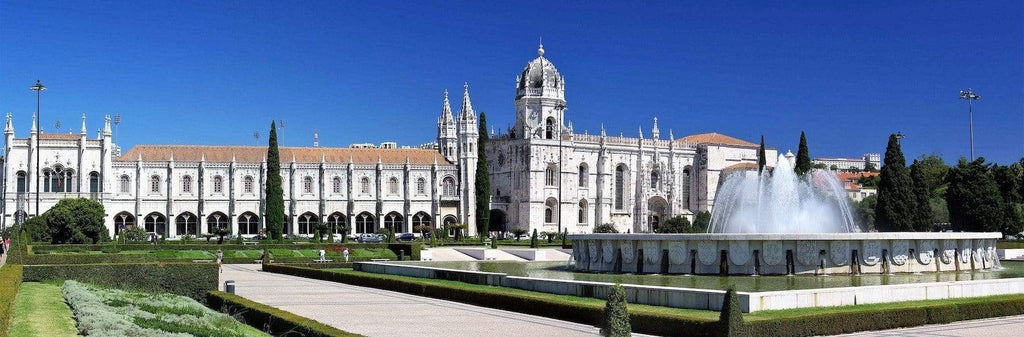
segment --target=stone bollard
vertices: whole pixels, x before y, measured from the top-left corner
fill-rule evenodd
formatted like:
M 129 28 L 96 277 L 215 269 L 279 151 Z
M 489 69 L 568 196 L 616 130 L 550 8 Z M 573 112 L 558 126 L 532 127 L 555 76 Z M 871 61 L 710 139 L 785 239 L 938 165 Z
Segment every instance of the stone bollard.
M 404 255 L 404 250 L 399 250 L 398 253 L 398 259 L 399 261 L 403 261 L 405 260 Z
M 233 294 L 235 293 L 235 281 L 233 280 L 227 280 L 224 285 L 225 291 L 225 292 Z

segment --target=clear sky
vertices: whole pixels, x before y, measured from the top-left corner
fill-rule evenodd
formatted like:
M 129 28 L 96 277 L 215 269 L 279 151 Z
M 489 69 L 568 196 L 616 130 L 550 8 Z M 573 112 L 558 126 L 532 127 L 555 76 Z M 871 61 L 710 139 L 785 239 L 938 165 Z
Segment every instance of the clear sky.
M 40 78 L 49 89 L 42 96 L 43 127 L 52 131 L 57 120 L 78 133 L 82 112 L 89 116 L 90 138 L 102 124 L 102 114 L 122 113 L 117 142 L 126 150 L 134 144 L 255 144 L 254 130 L 265 145 L 270 120 L 284 119 L 283 145 L 310 146 L 314 128 L 319 129 L 321 146 L 346 146 L 351 143 L 395 141 L 404 146 L 433 141 L 444 88 L 452 92 L 456 110 L 464 81 L 469 83 L 474 109 L 485 111 L 492 125 L 503 128 L 514 121 L 514 79 L 536 54 L 538 36 L 543 38 L 546 55 L 567 79 L 567 115 L 578 131 L 598 132 L 602 121 L 610 134 L 636 136 L 640 126 L 648 137 L 652 119 L 657 116 L 664 138 L 671 128 L 676 136 L 715 131 L 755 142 L 763 133 L 769 146 L 795 150 L 800 131 L 806 130 L 812 156 L 857 156 L 866 152 L 883 152 L 888 133 L 903 131 L 906 157 L 938 152 L 950 162 L 969 154 L 967 104 L 958 100 L 958 91 L 971 87 L 983 97 L 974 104 L 976 154 L 1005 164 L 1024 156 L 1024 9 L 1021 1 L 799 1 L 784 5 L 702 2 L 688 4 L 605 2 L 580 7 L 568 1 L 169 1 L 158 5 L 151 1 L 0 1 L 0 112 L 13 112 L 18 137 L 27 136 L 36 96 L 27 88 Z

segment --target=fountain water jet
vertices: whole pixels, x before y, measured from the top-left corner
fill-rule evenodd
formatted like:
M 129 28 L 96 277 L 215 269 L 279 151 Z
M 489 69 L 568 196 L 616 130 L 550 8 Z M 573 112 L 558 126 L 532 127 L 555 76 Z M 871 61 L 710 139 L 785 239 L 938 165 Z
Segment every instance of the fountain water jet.
M 853 218 L 846 191 L 834 173 L 826 170 L 813 170 L 805 177 L 798 176 L 784 156 L 780 155 L 774 172 L 760 174 L 755 171 L 734 172 L 726 177 L 716 196 L 709 233 L 848 233 L 861 231 Z

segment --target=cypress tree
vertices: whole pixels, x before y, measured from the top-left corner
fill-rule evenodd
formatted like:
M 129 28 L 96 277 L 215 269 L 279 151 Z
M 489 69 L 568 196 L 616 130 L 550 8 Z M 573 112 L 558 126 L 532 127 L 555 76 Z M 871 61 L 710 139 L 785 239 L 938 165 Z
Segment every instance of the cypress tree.
M 489 213 L 490 186 L 486 150 L 486 144 L 489 139 L 486 123 L 486 117 L 483 111 L 480 115 L 479 131 L 477 148 L 479 153 L 475 181 L 476 205 L 476 215 L 477 229 L 480 234 L 481 241 L 485 240 L 489 235 Z
M 282 180 L 280 173 L 280 159 L 275 122 L 272 122 L 270 128 L 267 158 L 267 180 L 265 197 L 266 199 L 266 222 L 267 230 L 271 239 L 276 240 L 281 240 L 285 217 L 283 193 Z
M 766 155 L 765 148 L 764 137 L 765 136 L 761 135 L 760 148 L 759 146 L 758 155 L 758 173 L 762 173 L 766 164 Z
M 809 151 L 806 140 L 805 134 L 802 130 L 800 138 L 798 152 L 796 157 L 795 172 L 799 175 L 803 175 L 811 171 L 812 167 Z
M 922 165 L 915 159 L 910 168 L 910 174 L 913 186 L 913 191 L 916 204 L 914 215 L 914 221 L 913 226 L 915 231 L 930 231 L 932 222 L 932 210 L 930 204 L 930 193 Z
M 917 206 L 913 191 L 913 184 L 906 166 L 898 139 L 895 134 L 891 134 L 888 143 L 882 168 L 881 167 L 878 194 L 878 199 L 875 210 L 875 218 L 876 228 L 881 231 L 910 231 L 914 229 L 915 217 Z
M 616 284 L 609 288 L 608 297 L 603 313 L 603 320 L 600 332 L 602 336 L 616 337 L 631 336 L 631 327 L 628 314 L 626 292 L 620 284 Z

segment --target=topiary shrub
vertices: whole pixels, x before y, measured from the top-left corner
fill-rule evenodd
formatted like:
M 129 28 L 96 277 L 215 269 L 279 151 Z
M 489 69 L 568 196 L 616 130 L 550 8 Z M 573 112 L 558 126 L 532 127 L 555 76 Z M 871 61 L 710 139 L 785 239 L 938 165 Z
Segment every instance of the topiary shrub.
M 738 296 L 737 297 L 735 289 L 729 288 L 724 297 L 719 319 L 719 332 L 721 332 L 721 336 L 740 336 L 743 323 L 742 313 Z
M 614 337 L 631 336 L 631 331 L 630 318 L 627 309 L 627 302 L 625 290 L 619 283 L 609 289 L 608 298 L 603 313 L 604 314 L 600 332 L 602 336 Z
M 142 242 L 148 240 L 148 236 L 144 229 L 140 227 L 133 227 L 122 231 L 125 242 Z
M 534 228 L 531 238 L 530 247 L 533 248 L 537 248 L 539 247 L 538 234 L 537 230 L 535 229 Z
M 610 224 L 602 224 L 594 227 L 593 233 L 620 233 L 615 229 L 614 225 L 609 223 Z

